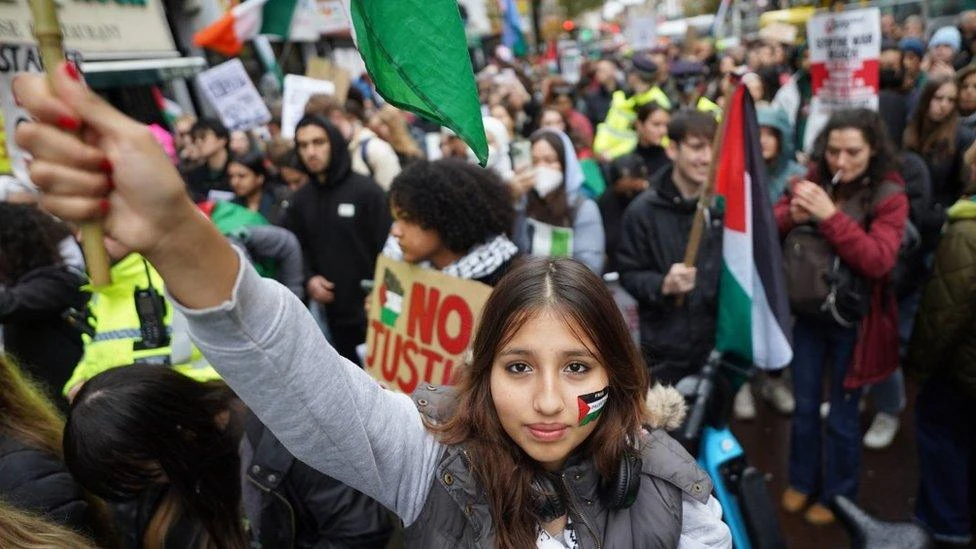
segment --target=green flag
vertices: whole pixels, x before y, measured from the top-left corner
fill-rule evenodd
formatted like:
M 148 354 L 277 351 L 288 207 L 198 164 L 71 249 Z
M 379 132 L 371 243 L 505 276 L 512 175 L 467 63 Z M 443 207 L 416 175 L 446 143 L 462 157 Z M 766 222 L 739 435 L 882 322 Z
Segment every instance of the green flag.
M 470 146 L 483 166 L 487 163 L 488 149 L 474 74 L 467 49 L 467 41 L 456 0 L 350 0 L 350 15 L 355 31 L 358 48 L 379 94 L 388 102 L 399 108 L 416 113 L 429 120 L 451 129 Z

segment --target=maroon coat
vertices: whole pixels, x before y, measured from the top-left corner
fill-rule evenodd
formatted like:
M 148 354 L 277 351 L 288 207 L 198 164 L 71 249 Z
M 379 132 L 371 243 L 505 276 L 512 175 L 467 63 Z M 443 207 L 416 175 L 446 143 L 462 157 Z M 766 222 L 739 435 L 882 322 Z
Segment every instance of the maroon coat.
M 818 224 L 819 231 L 832 246 L 840 258 L 857 273 L 871 282 L 873 294 L 870 311 L 860 323 L 857 343 L 844 382 L 845 389 L 853 389 L 884 380 L 898 366 L 898 312 L 894 292 L 888 291 L 891 273 L 895 266 L 909 210 L 908 198 L 903 192 L 888 197 L 877 204 L 871 213 L 870 227 L 867 233 L 859 222 L 841 211 Z M 785 236 L 794 226 L 789 214 L 791 195 L 788 191 L 773 207 L 780 236 Z M 889 172 L 884 179 L 904 186 L 904 182 L 896 172 Z M 811 181 L 819 182 L 815 172 L 807 174 Z

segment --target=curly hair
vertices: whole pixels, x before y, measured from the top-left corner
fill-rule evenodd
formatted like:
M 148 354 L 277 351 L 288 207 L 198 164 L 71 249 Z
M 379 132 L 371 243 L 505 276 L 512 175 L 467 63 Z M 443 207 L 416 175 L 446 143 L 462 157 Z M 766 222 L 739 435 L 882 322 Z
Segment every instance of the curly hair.
M 408 166 L 393 180 L 389 194 L 391 207 L 398 218 L 420 225 L 423 229 L 437 232 L 445 246 L 453 252 L 461 254 L 499 234 L 511 235 L 515 215 L 507 186 L 494 172 L 457 159 L 443 159 L 431 162 L 420 160 Z
M 71 234 L 64 224 L 31 205 L 0 202 L 0 283 L 12 284 L 34 269 L 58 264 L 62 262 L 59 250 L 59 242 Z
M 882 182 L 889 172 L 899 169 L 900 164 L 896 155 L 894 145 L 888 136 L 882 119 L 876 111 L 861 108 L 837 111 L 833 113 L 824 127 L 815 140 L 812 155 L 816 163 L 819 176 L 825 181 L 829 181 L 832 173 L 829 168 L 826 157 L 826 151 L 830 133 L 835 130 L 854 129 L 860 132 L 872 151 L 872 156 L 865 175 L 875 182 Z

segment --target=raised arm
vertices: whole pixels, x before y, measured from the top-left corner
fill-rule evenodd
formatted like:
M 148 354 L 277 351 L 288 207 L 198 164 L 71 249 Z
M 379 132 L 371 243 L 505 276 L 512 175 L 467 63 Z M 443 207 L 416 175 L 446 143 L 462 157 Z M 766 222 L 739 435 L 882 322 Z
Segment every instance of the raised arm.
M 418 413 L 407 397 L 383 390 L 361 370 L 342 359 L 326 341 L 299 299 L 277 282 L 261 279 L 189 200 L 179 175 L 144 126 L 124 116 L 84 86 L 73 67 L 61 64 L 53 78 L 53 93 L 42 75 L 19 75 L 14 82 L 15 97 L 39 122 L 19 125 L 16 141 L 35 157 L 30 169 L 33 182 L 43 191 L 42 204 L 55 215 L 73 221 L 102 221 L 107 235 L 149 258 L 166 282 L 167 290 L 188 318 L 191 335 L 207 358 L 244 401 L 299 459 L 394 509 L 408 525 L 420 513 L 440 447 L 424 429 Z M 84 126 L 84 142 L 63 130 Z

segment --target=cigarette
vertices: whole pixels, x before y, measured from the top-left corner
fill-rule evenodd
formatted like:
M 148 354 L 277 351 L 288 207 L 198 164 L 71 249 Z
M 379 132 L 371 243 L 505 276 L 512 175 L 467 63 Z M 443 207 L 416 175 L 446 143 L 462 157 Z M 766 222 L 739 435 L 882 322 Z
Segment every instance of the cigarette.
M 842 171 L 838 170 L 834 175 L 831 181 L 832 185 L 836 185 L 841 182 L 840 181 L 842 176 Z

